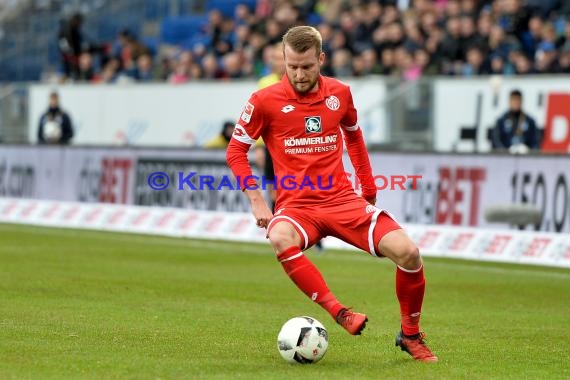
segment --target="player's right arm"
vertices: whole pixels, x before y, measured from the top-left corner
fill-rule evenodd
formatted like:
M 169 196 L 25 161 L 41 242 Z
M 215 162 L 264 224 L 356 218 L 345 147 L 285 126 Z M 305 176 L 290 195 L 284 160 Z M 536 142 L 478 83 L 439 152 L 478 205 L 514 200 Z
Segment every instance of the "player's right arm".
M 258 187 L 256 181 L 253 177 L 247 154 L 252 144 L 254 144 L 259 137 L 266 122 L 259 104 L 261 103 L 255 93 L 246 104 L 237 122 L 231 139 L 226 152 L 226 159 L 229 166 L 239 183 L 240 188 L 242 188 L 250 201 L 252 212 L 256 220 L 258 227 L 266 228 L 273 215 L 266 202 L 261 191 Z

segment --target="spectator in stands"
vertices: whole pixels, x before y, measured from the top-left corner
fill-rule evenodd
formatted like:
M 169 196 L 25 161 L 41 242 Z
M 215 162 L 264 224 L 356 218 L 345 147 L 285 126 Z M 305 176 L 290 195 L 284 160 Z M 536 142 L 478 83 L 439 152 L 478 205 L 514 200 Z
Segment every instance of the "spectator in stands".
M 483 50 L 479 47 L 484 46 L 485 40 L 479 35 L 477 33 L 474 21 L 470 16 L 462 16 L 460 20 L 460 35 L 461 57 L 467 58 L 467 52 L 476 45 L 480 51 Z
M 482 12 L 479 17 L 477 21 L 477 33 L 484 41 L 486 46 L 488 42 L 490 34 L 493 24 L 493 20 L 492 16 L 490 12 Z
M 499 55 L 493 55 L 489 58 L 491 59 L 490 68 L 490 74 L 497 75 L 503 75 L 507 73 L 505 66 L 504 59 Z
M 70 18 L 67 22 L 63 21 L 58 36 L 58 44 L 63 72 L 66 78 L 76 77 L 79 71 L 79 57 L 81 53 L 86 47 L 81 28 L 83 21 L 83 17 L 81 14 L 77 13 Z
M 530 149 L 539 149 L 539 133 L 534 119 L 522 110 L 522 93 L 518 90 L 514 90 L 510 93 L 509 104 L 509 110 L 497 120 L 496 125 L 492 134 L 492 145 L 494 149 L 507 149 L 514 153 L 522 153 L 526 152 Z
M 461 55 L 462 52 L 460 44 L 460 40 L 461 36 L 460 31 L 460 22 L 458 18 L 452 18 L 447 21 L 446 26 L 446 34 L 441 43 L 441 54 L 444 62 L 447 68 L 445 73 L 452 74 L 453 70 L 448 69 L 456 62 L 463 59 Z
M 273 45 L 268 45 L 267 49 L 268 51 L 269 60 L 268 64 L 270 72 L 265 76 L 261 78 L 258 82 L 258 88 L 264 88 L 268 86 L 276 83 L 280 81 L 285 71 L 285 66 L 283 54 L 283 50 L 282 43 L 280 42 Z
M 245 25 L 250 26 L 259 23 L 257 19 L 250 8 L 245 4 L 238 4 L 235 9 L 234 16 L 234 21 L 236 25 Z
M 249 40 L 251 33 L 251 26 L 244 24 L 237 26 L 231 38 L 231 42 L 232 46 L 235 51 L 242 51 L 246 50 L 249 44 Z
M 78 71 L 76 75 L 73 79 L 82 82 L 90 82 L 94 80 L 95 76 L 95 71 L 93 65 L 93 60 L 92 55 L 88 52 L 83 52 L 79 57 Z
M 150 50 L 136 38 L 130 30 L 126 29 L 120 31 L 117 39 L 118 43 L 116 55 L 120 59 L 122 70 L 126 75 L 133 78 L 136 77 L 136 64 L 139 57 L 144 54 L 150 54 Z
M 222 126 L 222 128 L 219 134 L 207 142 L 204 146 L 205 148 L 216 149 L 225 149 L 228 145 L 234 131 L 235 123 L 231 121 L 225 121 Z
M 136 72 L 135 79 L 140 82 L 148 82 L 156 80 L 154 76 L 153 61 L 151 55 L 146 52 L 138 57 L 137 62 Z
M 490 70 L 486 66 L 484 59 L 483 53 L 481 49 L 478 45 L 474 45 L 468 49 L 466 54 L 467 58 L 467 62 L 463 65 L 461 74 L 464 76 L 472 76 L 485 75 L 490 73 Z
M 400 47 L 395 50 L 395 57 L 398 68 L 397 72 L 402 79 L 406 81 L 413 81 L 419 79 L 421 76 L 421 67 L 417 65 L 411 52 L 404 47 Z
M 96 83 L 115 83 L 118 77 L 120 68 L 120 62 L 118 58 L 110 58 L 107 62 L 100 73 L 92 80 Z
M 69 144 L 74 134 L 72 122 L 70 117 L 66 112 L 61 109 L 59 102 L 59 96 L 57 92 L 52 92 L 49 96 L 49 105 L 47 111 L 40 117 L 38 129 L 38 144 Z
M 168 80 L 169 83 L 174 84 L 181 84 L 190 81 L 191 77 L 191 67 L 193 63 L 193 57 L 190 51 L 186 51 L 181 53 L 177 63 L 176 64 L 174 72 L 172 72 Z
M 488 42 L 488 49 L 490 53 L 501 56 L 505 60 L 509 59 L 510 52 L 516 49 L 516 44 L 512 45 L 513 39 L 507 40 L 504 30 L 498 25 L 494 25 L 491 30 Z
M 341 49 L 333 52 L 332 59 L 331 57 L 332 65 L 331 63 L 333 75 L 336 77 L 348 77 L 352 76 L 352 64 L 351 66 L 352 59 L 352 55 L 349 50 L 345 49 Z
M 414 53 L 414 62 L 419 68 L 422 76 L 427 75 L 438 75 L 438 68 L 436 64 L 432 62 L 428 53 L 425 49 L 417 49 Z
M 500 26 L 504 29 L 506 34 L 515 36 L 520 38 L 528 28 L 529 14 L 527 10 L 522 5 L 520 0 L 503 0 L 499 2 L 500 12 L 498 21 Z
M 517 75 L 531 75 L 536 73 L 534 67 L 528 57 L 520 52 L 522 51 L 514 50 L 510 56 L 511 62 L 515 63 L 514 64 L 514 73 Z
M 240 53 L 234 52 L 230 52 L 232 53 L 225 54 L 222 59 L 222 68 L 223 72 L 222 77 L 226 79 L 236 79 L 243 78 L 248 75 L 248 70 L 251 70 L 251 67 L 247 65 L 242 61 L 242 57 Z
M 544 25 L 544 21 L 539 15 L 535 15 L 529 20 L 528 31 L 523 34 L 521 40 L 523 46 L 526 54 L 530 57 L 534 57 L 539 43 L 541 42 L 542 37 L 542 32 Z
M 540 74 L 554 73 L 558 71 L 557 51 L 553 42 L 547 41 L 543 41 L 538 47 L 535 57 L 535 62 L 536 72 Z
M 293 25 L 310 22 L 317 24 L 323 38 L 323 49 L 329 58 L 321 69 L 326 76 L 341 72 L 343 76 L 374 74 L 395 75 L 408 79 L 433 74 L 457 75 L 498 74 L 565 73 L 566 58 L 561 49 L 570 38 L 570 1 L 554 0 L 281 0 L 277 1 L 257 0 L 255 12 L 243 4 L 236 5 L 233 15 L 225 17 L 221 10 L 212 10 L 208 15 L 208 26 L 196 32 L 203 34 L 189 36 L 176 51 L 191 48 L 193 61 L 187 68 L 176 60 L 165 62 L 157 58 L 157 65 L 161 73 L 155 76 L 165 80 L 180 75 L 182 82 L 199 77 L 210 79 L 252 77 L 258 78 L 266 75 L 263 51 L 266 47 L 279 42 L 284 32 Z M 101 47 L 91 47 L 85 42 L 80 29 L 82 18 L 76 14 L 60 31 L 60 49 L 66 77 L 77 78 L 79 74 L 79 55 L 83 52 L 100 53 Z M 148 53 L 148 49 L 134 38 L 130 31 L 124 29 L 118 36 L 119 51 L 114 54 L 121 59 L 121 66 L 115 74 L 102 62 L 103 72 L 95 74 L 96 81 L 110 82 L 113 77 L 139 77 L 139 57 Z M 143 66 L 148 65 L 148 57 L 140 59 Z M 160 55 L 162 60 L 177 54 Z M 347 68 L 347 56 L 351 59 L 351 67 Z M 167 48 L 162 45 L 157 51 L 162 52 Z M 243 69 L 236 70 L 238 60 Z M 484 61 L 478 65 L 480 53 Z M 188 40 L 196 41 L 189 48 Z M 151 78 L 147 73 L 142 81 Z M 480 51 L 471 50 L 475 45 Z
M 204 56 L 201 63 L 203 70 L 203 79 L 218 79 L 222 77 L 223 73 L 220 68 L 217 61 L 216 57 L 211 53 Z
M 561 55 L 559 60 L 560 64 L 559 68 L 559 72 L 562 73 L 566 74 L 570 74 L 570 41 L 567 41 L 565 45 L 562 47 L 561 51 Z

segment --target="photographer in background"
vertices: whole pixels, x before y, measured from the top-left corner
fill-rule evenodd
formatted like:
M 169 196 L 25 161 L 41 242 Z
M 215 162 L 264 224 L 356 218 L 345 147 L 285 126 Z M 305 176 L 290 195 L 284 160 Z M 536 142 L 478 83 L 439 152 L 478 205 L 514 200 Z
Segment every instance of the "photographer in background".
M 52 92 L 49 97 L 49 109 L 40 117 L 38 132 L 38 144 L 68 144 L 72 138 L 74 133 L 71 119 L 68 114 L 61 109 L 59 103 L 59 97 L 56 92 Z
M 510 93 L 509 104 L 509 110 L 497 120 L 493 133 L 492 144 L 494 149 L 507 149 L 512 153 L 526 153 L 531 149 L 538 149 L 540 140 L 535 120 L 522 110 L 522 94 L 520 90 L 514 90 Z

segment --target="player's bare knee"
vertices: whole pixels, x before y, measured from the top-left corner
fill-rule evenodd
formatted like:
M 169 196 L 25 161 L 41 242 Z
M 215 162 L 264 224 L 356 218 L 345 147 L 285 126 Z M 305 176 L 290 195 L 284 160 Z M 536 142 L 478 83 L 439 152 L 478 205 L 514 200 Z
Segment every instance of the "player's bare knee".
M 421 260 L 419 251 L 418 247 L 414 244 L 410 242 L 410 243 L 405 245 L 398 256 L 398 265 L 406 269 L 413 270 L 417 269 L 421 264 Z
M 269 231 L 269 239 L 274 251 L 278 254 L 291 247 L 300 245 L 296 236 L 296 231 L 289 228 L 283 228 L 283 226 L 277 225 Z

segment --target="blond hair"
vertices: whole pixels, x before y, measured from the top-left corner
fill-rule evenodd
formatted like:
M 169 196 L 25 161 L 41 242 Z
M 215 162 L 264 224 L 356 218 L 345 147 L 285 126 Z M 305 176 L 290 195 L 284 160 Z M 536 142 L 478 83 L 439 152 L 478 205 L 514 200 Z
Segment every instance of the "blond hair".
M 289 29 L 283 37 L 283 47 L 288 46 L 298 53 L 303 53 L 314 47 L 316 51 L 316 55 L 319 56 L 322 51 L 322 38 L 318 30 L 310 26 L 297 26 Z

